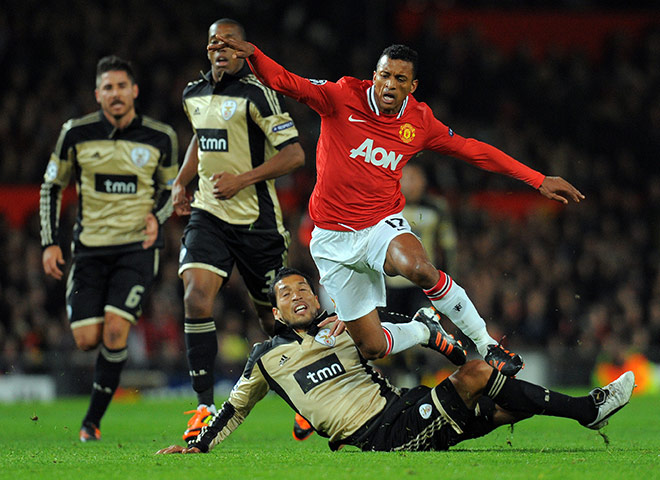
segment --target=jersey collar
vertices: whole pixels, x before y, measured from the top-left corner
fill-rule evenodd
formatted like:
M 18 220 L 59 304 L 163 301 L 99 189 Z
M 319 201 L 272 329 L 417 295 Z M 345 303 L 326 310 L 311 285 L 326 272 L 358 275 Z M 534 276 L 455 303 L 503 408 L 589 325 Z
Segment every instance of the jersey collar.
M 366 92 L 367 96 L 367 100 L 370 108 L 377 116 L 380 116 L 380 112 L 377 106 L 375 95 L 375 90 L 374 85 L 371 85 Z M 409 96 L 406 96 L 403 102 L 399 112 L 396 118 L 400 119 L 404 112 L 408 102 Z

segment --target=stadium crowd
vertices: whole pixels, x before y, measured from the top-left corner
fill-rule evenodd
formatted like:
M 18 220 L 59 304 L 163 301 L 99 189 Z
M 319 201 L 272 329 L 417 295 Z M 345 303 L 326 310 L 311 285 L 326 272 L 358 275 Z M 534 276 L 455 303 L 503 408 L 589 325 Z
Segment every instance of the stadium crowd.
M 453 275 L 464 287 L 496 336 L 506 335 L 512 349 L 540 348 L 548 351 L 560 371 L 581 370 L 558 378 L 565 383 L 587 381 L 597 359 L 605 357 L 618 364 L 632 351 L 660 363 L 660 132 L 660 23 L 637 37 L 614 31 L 606 40 L 597 58 L 576 50 L 550 52 L 536 59 L 524 47 L 506 55 L 470 29 L 447 35 L 427 27 L 404 39 L 421 54 L 420 86 L 415 96 L 431 105 L 439 118 L 461 134 L 491 143 L 536 169 L 567 178 L 588 197 L 582 203 L 558 209 L 541 199 L 525 210 L 515 198 L 531 193 L 511 179 L 479 171 L 454 160 L 427 153 L 417 159 L 427 170 L 433 191 L 444 196 L 451 206 L 458 237 L 458 263 Z M 0 19 L 0 111 L 0 176 L 3 184 L 39 184 L 63 120 L 97 109 L 87 76 L 100 56 L 114 52 L 134 61 L 140 88 L 139 110 L 174 125 L 182 145 L 188 145 L 191 133 L 180 104 L 183 86 L 209 64 L 200 54 L 205 25 L 219 16 L 236 16 L 248 27 L 248 37 L 292 70 L 336 79 L 340 71 L 368 79 L 371 65 L 384 46 L 397 40 L 396 10 L 417 2 L 396 2 L 376 15 L 366 15 L 370 2 L 340 2 L 331 14 L 312 9 L 307 2 L 219 2 L 188 9 L 174 0 L 127 2 L 127 9 L 113 9 L 114 2 L 69 0 L 43 9 L 34 1 L 16 2 Z M 37 212 L 18 229 L 0 216 L 0 373 L 45 372 L 76 363 L 77 357 L 64 307 L 64 284 L 47 279 L 42 271 Z M 166 225 L 167 238 L 159 278 L 148 299 L 143 318 L 130 340 L 130 363 L 186 377 L 181 282 L 176 273 L 179 243 L 185 219 L 172 217 Z M 305 204 L 313 185 L 315 144 L 319 118 L 304 106 L 289 102 L 308 160 L 304 168 L 277 181 L 287 225 L 293 236 L 289 264 L 317 277 L 306 246 L 309 228 Z M 234 276 L 215 305 L 229 320 L 218 326 L 221 362 L 227 376 L 237 375 L 252 342 L 264 338 L 240 281 Z M 71 223 L 75 211 L 65 210 L 63 224 Z

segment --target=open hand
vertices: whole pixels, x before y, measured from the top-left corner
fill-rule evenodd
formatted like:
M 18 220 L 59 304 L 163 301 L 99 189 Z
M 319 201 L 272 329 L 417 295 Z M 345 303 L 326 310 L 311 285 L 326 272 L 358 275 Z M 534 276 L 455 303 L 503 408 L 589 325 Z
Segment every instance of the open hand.
M 178 453 L 183 454 L 202 453 L 199 449 L 195 447 L 188 448 L 177 445 L 172 445 L 168 447 L 158 450 L 155 454 L 171 454 Z
M 568 204 L 568 199 L 570 199 L 577 203 L 578 203 L 586 197 L 571 184 L 562 178 L 557 176 L 546 176 L 538 190 L 541 194 L 550 199 L 566 204 Z

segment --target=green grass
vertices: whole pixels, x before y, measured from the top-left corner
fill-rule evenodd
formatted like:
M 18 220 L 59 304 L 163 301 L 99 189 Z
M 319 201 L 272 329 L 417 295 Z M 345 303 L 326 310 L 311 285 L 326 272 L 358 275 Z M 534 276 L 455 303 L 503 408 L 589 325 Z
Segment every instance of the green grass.
M 616 415 L 605 430 L 610 440 L 609 446 L 598 433 L 581 427 L 573 421 L 548 417 L 536 417 L 516 425 L 513 433 L 507 428 L 501 428 L 485 437 L 460 444 L 448 452 L 396 453 L 364 453 L 352 448 L 331 453 L 325 440 L 316 435 L 304 442 L 293 441 L 291 434 L 293 414 L 279 398 L 269 395 L 231 437 L 207 455 L 153 455 L 157 450 L 174 443 L 182 444 L 181 435 L 187 417 L 181 413 L 191 407 L 189 399 L 117 401 L 111 405 L 102 425 L 103 438 L 101 442 L 82 444 L 78 441 L 79 422 L 86 409 L 87 398 L 64 399 L 51 403 L 0 404 L 0 479 L 22 479 L 30 478 L 79 480 L 88 479 L 163 479 L 192 480 L 209 478 L 218 479 L 249 479 L 272 478 L 308 480 L 431 478 L 464 479 L 620 479 L 649 480 L 660 477 L 660 396 L 633 397 L 631 403 Z

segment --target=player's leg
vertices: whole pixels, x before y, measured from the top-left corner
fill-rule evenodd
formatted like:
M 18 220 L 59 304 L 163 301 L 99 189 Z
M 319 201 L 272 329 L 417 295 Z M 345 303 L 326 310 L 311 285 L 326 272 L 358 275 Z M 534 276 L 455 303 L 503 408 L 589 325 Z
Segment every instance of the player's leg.
M 101 421 L 119 385 L 122 370 L 128 358 L 127 341 L 131 323 L 124 317 L 112 312 L 106 312 L 103 333 L 103 340 L 97 358 L 94 371 L 93 386 L 88 409 L 82 423 L 80 435 L 81 441 L 100 439 L 100 427 Z
M 418 344 L 428 345 L 431 333 L 427 325 L 419 321 L 395 324 L 387 322 L 382 325 L 376 308 L 385 305 L 386 291 L 382 269 L 388 244 L 391 238 L 387 237 L 372 238 L 371 228 L 356 232 L 344 232 L 330 231 L 316 228 L 313 233 L 310 251 L 320 273 L 320 281 L 335 304 L 338 317 L 345 322 L 348 330 L 363 356 L 368 359 L 374 359 L 399 352 Z M 381 269 L 376 269 L 373 265 L 380 265 Z
M 184 440 L 194 437 L 216 411 L 214 403 L 214 369 L 218 348 L 216 328 L 213 316 L 213 306 L 217 295 L 233 267 L 233 259 L 227 247 L 226 231 L 228 225 L 209 213 L 198 209 L 193 209 L 188 223 L 184 231 L 181 247 L 179 273 L 184 283 L 184 335 L 191 382 L 197 397 L 197 409 L 186 412 L 192 414 L 184 434 Z
M 78 348 L 84 351 L 90 351 L 96 348 L 101 342 L 103 333 L 106 278 L 106 268 L 102 261 L 95 257 L 74 257 L 71 269 L 67 279 L 67 292 L 66 301 L 73 337 Z M 85 425 L 83 421 L 79 437 L 81 441 L 99 440 L 101 435 L 97 425 Z
M 480 354 L 496 367 L 508 375 L 515 375 L 523 366 L 521 358 L 517 355 L 504 351 L 488 333 L 485 322 L 463 288 L 444 272 L 438 270 L 431 262 L 421 242 L 410 230 L 408 224 L 402 216 L 395 214 L 376 226 L 381 229 L 399 232 L 389 243 L 383 269 L 389 275 L 402 275 L 423 289 L 429 300 L 437 310 L 446 316 L 467 336 L 474 342 Z M 497 356 L 492 363 L 490 361 L 492 356 Z
M 590 428 L 601 428 L 607 424 L 607 418 L 628 403 L 634 387 L 634 374 L 628 372 L 607 386 L 596 389 L 585 396 L 574 397 L 560 393 L 532 383 L 505 376 L 483 361 L 473 359 L 449 377 L 456 390 L 469 408 L 474 408 L 476 401 L 483 395 L 492 399 L 498 406 L 507 411 L 518 420 L 533 415 L 543 415 L 574 419 L 581 424 Z M 494 417 L 494 422 L 507 422 L 511 419 L 504 412 Z
M 203 426 L 208 423 L 209 417 L 217 411 L 214 403 L 215 365 L 218 349 L 218 343 L 215 322 L 212 315 L 214 301 L 224 281 L 223 277 L 214 272 L 201 268 L 188 268 L 181 273 L 184 287 L 184 336 L 191 383 L 197 397 L 197 406 L 195 410 L 185 412 L 192 415 L 188 422 L 184 437 L 185 441 L 197 435 Z
M 142 300 L 158 271 L 159 251 L 152 249 L 98 256 L 95 263 L 97 275 L 92 279 L 96 285 L 103 284 L 104 308 L 104 317 L 102 341 L 95 365 L 93 387 L 88 410 L 83 421 L 80 438 L 83 441 L 100 439 L 100 423 L 119 384 L 121 373 L 128 357 L 127 340 L 131 325 L 135 323 L 141 313 Z

